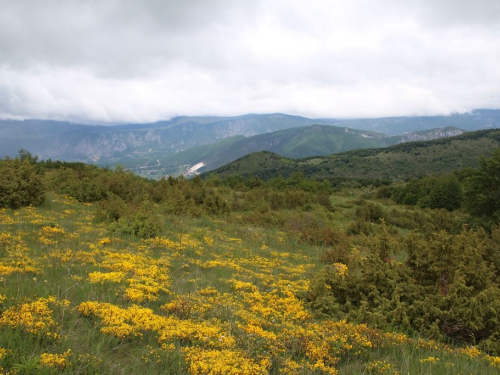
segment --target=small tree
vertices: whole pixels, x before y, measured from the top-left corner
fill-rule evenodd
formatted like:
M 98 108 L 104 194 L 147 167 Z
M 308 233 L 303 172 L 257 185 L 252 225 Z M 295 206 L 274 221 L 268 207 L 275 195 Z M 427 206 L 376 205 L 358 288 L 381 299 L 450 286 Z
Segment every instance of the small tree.
M 460 208 L 462 200 L 462 190 L 459 180 L 453 175 L 444 175 L 437 179 L 429 194 L 428 206 L 431 208 L 443 208 L 450 211 Z
M 480 162 L 480 167 L 467 178 L 465 182 L 464 203 L 466 210 L 473 216 L 483 219 L 486 223 L 490 225 L 500 220 L 500 148 L 494 150 L 490 158 L 481 157 Z
M 30 205 L 39 205 L 44 201 L 45 195 L 45 188 L 36 170 L 36 166 L 32 163 L 34 158 L 18 158 L 12 159 L 0 160 L 0 208 L 10 208 L 14 209 Z

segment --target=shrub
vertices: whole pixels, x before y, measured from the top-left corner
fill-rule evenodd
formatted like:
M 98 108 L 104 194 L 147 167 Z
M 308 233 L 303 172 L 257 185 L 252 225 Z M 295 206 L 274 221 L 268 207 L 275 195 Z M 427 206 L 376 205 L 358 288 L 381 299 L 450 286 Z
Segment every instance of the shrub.
M 385 199 L 390 198 L 392 193 L 390 188 L 388 186 L 382 185 L 377 190 L 375 196 L 378 199 Z
M 486 225 L 491 225 L 499 222 L 500 218 L 500 149 L 495 149 L 490 158 L 480 158 L 480 167 L 469 176 L 465 181 L 464 204 L 467 211 L 475 217 L 483 219 Z
M 300 240 L 311 244 L 325 246 L 329 247 L 338 245 L 340 243 L 344 242 L 346 237 L 344 232 L 328 223 L 326 218 L 321 216 L 321 205 L 320 210 L 310 213 L 302 213 L 289 219 L 287 226 L 288 231 L 296 234 Z
M 113 225 L 113 230 L 120 235 L 125 236 L 132 236 L 146 239 L 158 236 L 161 229 L 161 224 L 157 217 L 145 211 L 139 211 L 139 212 L 122 217 Z
M 497 263 L 499 259 L 491 259 L 497 248 L 493 240 L 489 241 L 484 231 L 472 231 L 465 228 L 457 235 L 450 235 L 443 231 L 434 234 L 426 241 L 422 235 L 413 234 L 408 237 L 406 244 L 408 259 L 404 264 L 389 258 L 391 251 L 387 233 L 381 232 L 374 244 L 374 250 L 365 257 L 350 254 L 345 265 L 334 264 L 327 267 L 312 280 L 308 296 L 311 307 L 319 314 L 366 323 L 382 328 L 401 330 L 433 338 L 471 344 L 496 353 L 500 353 L 500 290 L 492 263 Z
M 373 233 L 373 226 L 372 224 L 361 217 L 359 217 L 354 221 L 350 224 L 346 230 L 347 235 L 355 235 L 362 234 L 369 235 Z
M 345 239 L 344 241 L 340 241 L 336 244 L 326 249 L 320 258 L 321 261 L 327 264 L 341 263 L 345 264 L 350 262 L 350 249 L 349 244 Z
M 362 202 L 360 207 L 356 207 L 356 212 L 355 214 L 357 218 L 361 218 L 367 221 L 371 222 L 376 223 L 380 221 L 380 219 L 386 219 L 386 215 L 381 205 L 368 202 Z
M 203 203 L 203 207 L 206 213 L 210 215 L 218 215 L 229 214 L 230 210 L 226 200 L 218 194 L 209 194 L 205 199 Z
M 428 201 L 428 207 L 434 209 L 439 208 L 451 211 L 460 208 L 462 200 L 462 191 L 461 184 L 455 176 L 451 175 L 445 175 L 437 179 L 429 194 Z
M 136 208 L 133 205 L 123 206 L 123 202 L 118 198 L 105 203 L 111 207 L 111 209 L 108 213 L 108 215 L 116 210 L 119 217 L 111 226 L 112 230 L 118 234 L 124 236 L 131 236 L 141 238 L 150 238 L 158 236 L 161 231 L 162 225 L 159 217 L 155 214 L 155 210 L 150 203 L 146 201 L 142 203 L 140 207 Z
M 107 199 L 100 201 L 97 205 L 97 209 L 95 214 L 97 221 L 118 221 L 122 217 L 126 215 L 129 209 L 126 203 L 119 197 L 114 195 L 110 195 Z
M 34 164 L 27 158 L 23 159 L 17 158 L 13 159 L 0 160 L 0 208 L 10 208 L 15 209 L 24 206 L 35 205 L 39 205 L 45 200 L 45 188 Z

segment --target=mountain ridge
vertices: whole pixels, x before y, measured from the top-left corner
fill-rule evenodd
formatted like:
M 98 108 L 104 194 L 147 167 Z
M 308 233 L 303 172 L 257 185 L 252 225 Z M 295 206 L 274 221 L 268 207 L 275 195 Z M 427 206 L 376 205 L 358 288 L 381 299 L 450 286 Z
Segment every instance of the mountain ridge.
M 237 175 L 244 177 L 256 176 L 265 180 L 279 176 L 287 177 L 297 172 L 314 179 L 334 181 L 340 179 L 380 179 L 403 180 L 428 174 L 449 172 L 469 167 L 478 167 L 480 156 L 486 156 L 494 149 L 500 147 L 500 130 L 492 129 L 465 133 L 454 137 L 425 141 L 418 141 L 399 144 L 383 148 L 359 149 L 321 157 L 312 157 L 294 160 L 269 152 L 259 152 L 248 155 L 213 171 L 202 174 L 202 177 L 217 176 L 221 178 Z

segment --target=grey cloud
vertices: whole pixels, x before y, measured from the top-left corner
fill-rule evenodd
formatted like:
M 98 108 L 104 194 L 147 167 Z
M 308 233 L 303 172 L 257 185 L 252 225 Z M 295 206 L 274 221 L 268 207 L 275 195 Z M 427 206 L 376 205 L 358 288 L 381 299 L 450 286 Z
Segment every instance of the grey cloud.
M 0 62 L 17 67 L 25 67 L 37 62 L 62 66 L 86 66 L 111 75 L 122 70 L 127 74 L 134 74 L 134 69 L 141 71 L 142 66 L 154 65 L 173 59 L 191 58 L 199 48 L 203 52 L 207 35 L 213 42 L 216 25 L 227 23 L 227 17 L 235 16 L 238 4 L 242 7 L 241 13 L 248 8 L 243 1 L 233 1 L 230 6 L 221 0 L 211 1 L 190 0 L 186 1 L 96 1 L 28 1 L 20 0 L 15 2 L 7 1 L 0 2 L 2 9 L 0 16 L 0 47 L 2 51 Z
M 135 0 L 45 0 L 0 0 L 0 117 L 37 117 L 99 122 L 151 121 L 179 114 L 236 114 L 248 112 L 287 112 L 315 116 L 358 116 L 444 113 L 488 106 L 499 106 L 500 67 L 500 4 L 497 0 L 455 1 L 449 0 L 404 2 L 393 0 L 320 1 L 279 0 L 257 1 L 188 0 L 184 1 Z
M 441 0 L 437 1 L 429 0 L 423 0 L 420 10 L 420 18 L 431 22 L 437 26 L 456 26 L 460 27 L 467 26 L 491 27 L 499 29 L 500 25 L 500 2 L 496 0 Z

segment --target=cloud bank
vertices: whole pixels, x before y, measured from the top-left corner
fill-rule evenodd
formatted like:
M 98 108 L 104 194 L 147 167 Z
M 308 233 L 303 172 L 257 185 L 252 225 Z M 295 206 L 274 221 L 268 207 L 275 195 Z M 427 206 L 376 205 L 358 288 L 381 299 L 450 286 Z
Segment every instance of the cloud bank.
M 0 0 L 0 118 L 44 118 L 93 123 L 146 122 L 169 118 L 178 115 L 234 115 L 246 113 L 282 112 L 313 117 L 373 117 L 407 115 L 428 115 L 467 111 L 476 108 L 500 108 L 500 3 L 496 0 L 454 0 L 402 2 L 394 0 L 312 1 L 282 0 L 231 1 L 211 0 L 160 1 L 106 0 L 77 1 Z

